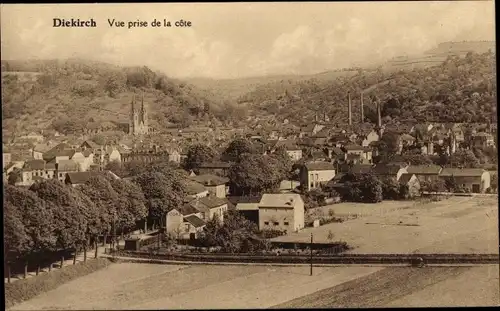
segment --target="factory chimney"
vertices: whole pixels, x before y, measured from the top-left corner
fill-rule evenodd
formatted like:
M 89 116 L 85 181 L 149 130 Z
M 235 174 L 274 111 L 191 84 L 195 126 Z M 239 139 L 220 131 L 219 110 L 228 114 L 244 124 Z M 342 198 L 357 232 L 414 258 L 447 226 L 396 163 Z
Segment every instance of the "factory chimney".
M 349 125 L 352 125 L 352 108 L 350 92 L 348 92 L 348 111 Z
M 377 124 L 378 128 L 381 128 L 382 127 L 381 112 L 380 102 L 377 98 L 376 100 L 377 110 Z
M 360 103 L 360 107 L 361 119 L 361 123 L 364 123 L 364 103 L 363 92 L 361 92 Z

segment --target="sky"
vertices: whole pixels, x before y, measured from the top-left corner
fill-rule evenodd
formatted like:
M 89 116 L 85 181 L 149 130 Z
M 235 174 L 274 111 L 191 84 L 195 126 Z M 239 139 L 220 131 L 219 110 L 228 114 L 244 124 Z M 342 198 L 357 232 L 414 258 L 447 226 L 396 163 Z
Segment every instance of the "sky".
M 409 2 L 249 3 L 204 3 L 80 4 L 1 4 L 1 59 L 25 59 L 86 58 L 126 66 L 146 66 L 177 78 L 199 77 L 220 78 L 239 78 L 253 76 L 287 74 L 310 74 L 334 69 L 378 63 L 395 56 L 418 54 L 434 47 L 439 43 L 449 41 L 461 41 L 494 40 L 494 1 L 446 2 L 417 1 Z M 192 27 L 111 28 L 108 24 L 108 18 L 124 21 L 146 21 L 150 24 L 154 18 L 174 22 L 180 20 L 191 21 Z M 53 28 L 53 18 L 96 20 L 97 28 Z

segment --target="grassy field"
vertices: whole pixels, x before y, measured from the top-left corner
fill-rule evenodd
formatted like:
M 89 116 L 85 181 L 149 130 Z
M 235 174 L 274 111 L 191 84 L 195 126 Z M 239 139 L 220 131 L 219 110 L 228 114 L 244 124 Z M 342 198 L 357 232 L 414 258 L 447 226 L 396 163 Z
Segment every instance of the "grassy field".
M 309 276 L 309 267 L 231 266 L 182 266 L 126 263 L 116 263 L 102 270 L 65 284 L 24 303 L 15 306 L 12 310 L 47 310 L 104 309 L 108 310 L 129 309 L 213 309 L 291 307 L 324 307 L 329 306 L 348 307 L 444 305 L 456 301 L 450 305 L 494 305 L 498 303 L 498 266 L 460 267 L 430 267 L 421 269 L 404 267 L 314 267 L 314 276 Z
M 350 219 L 342 223 L 332 223 L 316 228 L 307 228 L 300 232 L 276 238 L 273 240 L 305 242 L 309 241 L 311 231 L 316 242 L 326 242 L 330 231 L 335 241 L 344 241 L 355 248 L 349 252 L 358 253 L 498 253 L 498 197 L 451 197 L 445 200 L 437 202 L 422 202 L 418 201 L 406 202 L 388 201 L 377 204 L 342 203 L 324 207 L 311 213 L 328 215 L 329 210 L 333 210 L 335 216 Z
M 496 306 L 500 305 L 499 270 L 497 265 L 489 266 L 467 267 L 428 267 L 423 269 L 399 268 L 386 268 L 370 275 L 301 297 L 283 304 L 276 305 L 277 308 L 335 308 L 402 307 L 449 307 L 478 306 Z

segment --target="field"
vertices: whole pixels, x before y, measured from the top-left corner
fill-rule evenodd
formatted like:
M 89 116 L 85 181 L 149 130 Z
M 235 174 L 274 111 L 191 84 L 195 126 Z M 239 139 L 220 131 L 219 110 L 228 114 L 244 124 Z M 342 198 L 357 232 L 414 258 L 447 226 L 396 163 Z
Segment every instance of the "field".
M 316 228 L 307 228 L 300 232 L 273 239 L 279 241 L 289 241 L 306 242 L 310 240 L 310 234 L 313 233 L 314 242 L 328 242 L 329 231 L 333 234 L 333 241 L 343 240 L 355 248 L 349 252 L 356 253 L 498 253 L 498 197 L 489 197 L 453 197 L 437 202 L 425 202 L 419 201 L 407 202 L 387 201 L 377 204 L 342 203 L 324 207 L 319 211 L 314 211 L 316 215 L 328 215 L 328 210 L 333 210 L 336 217 L 342 217 L 349 219 L 342 223 L 332 223 Z
M 404 267 L 332 267 L 314 268 L 314 276 L 309 276 L 309 267 L 231 266 L 187 266 L 117 263 L 97 272 L 67 283 L 54 290 L 43 294 L 29 301 L 16 306 L 11 310 L 116 309 L 208 309 L 289 307 L 298 306 L 392 306 L 473 305 L 498 305 L 498 266 L 460 267 L 430 267 L 421 269 Z

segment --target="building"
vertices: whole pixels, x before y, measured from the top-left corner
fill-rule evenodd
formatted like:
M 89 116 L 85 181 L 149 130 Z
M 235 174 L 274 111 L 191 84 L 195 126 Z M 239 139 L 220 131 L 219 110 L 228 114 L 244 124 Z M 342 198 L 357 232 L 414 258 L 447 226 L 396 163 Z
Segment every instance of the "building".
M 370 147 L 365 147 L 357 145 L 351 144 L 349 144 L 345 146 L 344 145 L 343 149 L 345 153 L 345 161 L 348 161 L 349 158 L 354 159 L 358 159 L 360 160 L 356 163 L 362 163 L 367 164 L 372 163 L 373 159 L 372 158 L 372 151 Z
M 390 178 L 399 181 L 400 178 L 403 174 L 408 173 L 406 168 L 408 167 L 406 165 L 398 164 L 386 163 L 388 164 L 379 164 L 375 165 L 372 170 L 372 174 L 379 178 Z
M 413 174 L 418 178 L 421 183 L 424 182 L 429 182 L 434 180 L 438 180 L 440 172 L 442 171 L 442 167 L 437 165 L 420 165 L 416 166 L 410 165 L 407 169 L 407 173 L 412 174 Z
M 215 197 L 210 197 L 206 196 L 208 197 L 197 198 L 188 204 L 192 206 L 202 214 L 200 218 L 206 222 L 214 218 L 216 214 L 220 221 L 224 222 L 224 214 L 228 209 L 228 202 L 227 200 Z
M 185 182 L 186 190 L 187 194 L 186 201 L 192 201 L 192 199 L 205 197 L 209 195 L 209 191 L 206 189 L 204 185 L 197 182 L 193 180 L 186 180 Z
M 199 238 L 206 224 L 201 218 L 201 212 L 196 209 L 189 204 L 185 204 L 184 206 L 178 209 L 174 209 L 168 212 L 166 216 L 166 232 L 172 235 L 178 239 L 189 239 L 194 240 Z
M 149 133 L 148 120 L 148 116 L 147 111 L 144 105 L 144 96 L 142 96 L 141 104 L 140 108 L 136 106 L 136 98 L 134 94 L 131 104 L 131 110 L 129 128 L 129 134 L 134 135 L 143 135 Z
M 259 213 L 259 229 L 262 230 L 268 229 L 286 231 L 286 233 L 297 232 L 305 227 L 304 212 L 304 202 L 299 194 L 292 194 L 288 193 L 286 194 L 264 194 L 258 205 Z
M 300 176 L 300 182 L 303 187 L 308 191 L 318 187 L 322 184 L 325 184 L 329 181 L 335 177 L 335 168 L 331 163 L 327 162 L 310 162 L 303 165 L 301 169 Z
M 78 163 L 72 160 L 62 160 L 58 162 L 60 163 L 56 163 L 56 172 L 57 176 L 56 178 L 62 182 L 64 182 L 66 177 L 66 173 L 74 172 L 78 172 L 79 171 L 79 167 Z
M 495 145 L 495 140 L 492 134 L 483 132 L 479 132 L 472 135 L 471 140 L 472 147 L 484 148 L 489 147 L 494 147 Z
M 402 174 L 399 180 L 398 179 L 399 184 L 407 187 L 408 191 L 407 191 L 405 199 L 407 199 L 415 197 L 420 195 L 420 184 L 419 179 L 415 176 L 417 175 L 409 173 L 405 173 L 403 174 Z
M 248 220 L 253 222 L 257 225 L 259 225 L 259 204 L 263 196 L 234 196 L 232 197 L 228 197 L 229 202 L 234 205 L 236 210 Z
M 454 178 L 456 183 L 460 186 L 469 189 L 473 193 L 485 193 L 488 188 L 490 188 L 491 176 L 489 172 L 483 169 L 471 169 L 449 168 L 445 168 L 440 172 L 439 177 L 445 179 L 450 178 Z
M 218 176 L 211 174 L 202 174 L 204 175 L 192 176 L 191 179 L 203 185 L 208 192 L 209 196 L 213 196 L 219 198 L 226 198 L 228 192 L 228 188 L 227 184 L 230 180 L 227 178 Z

